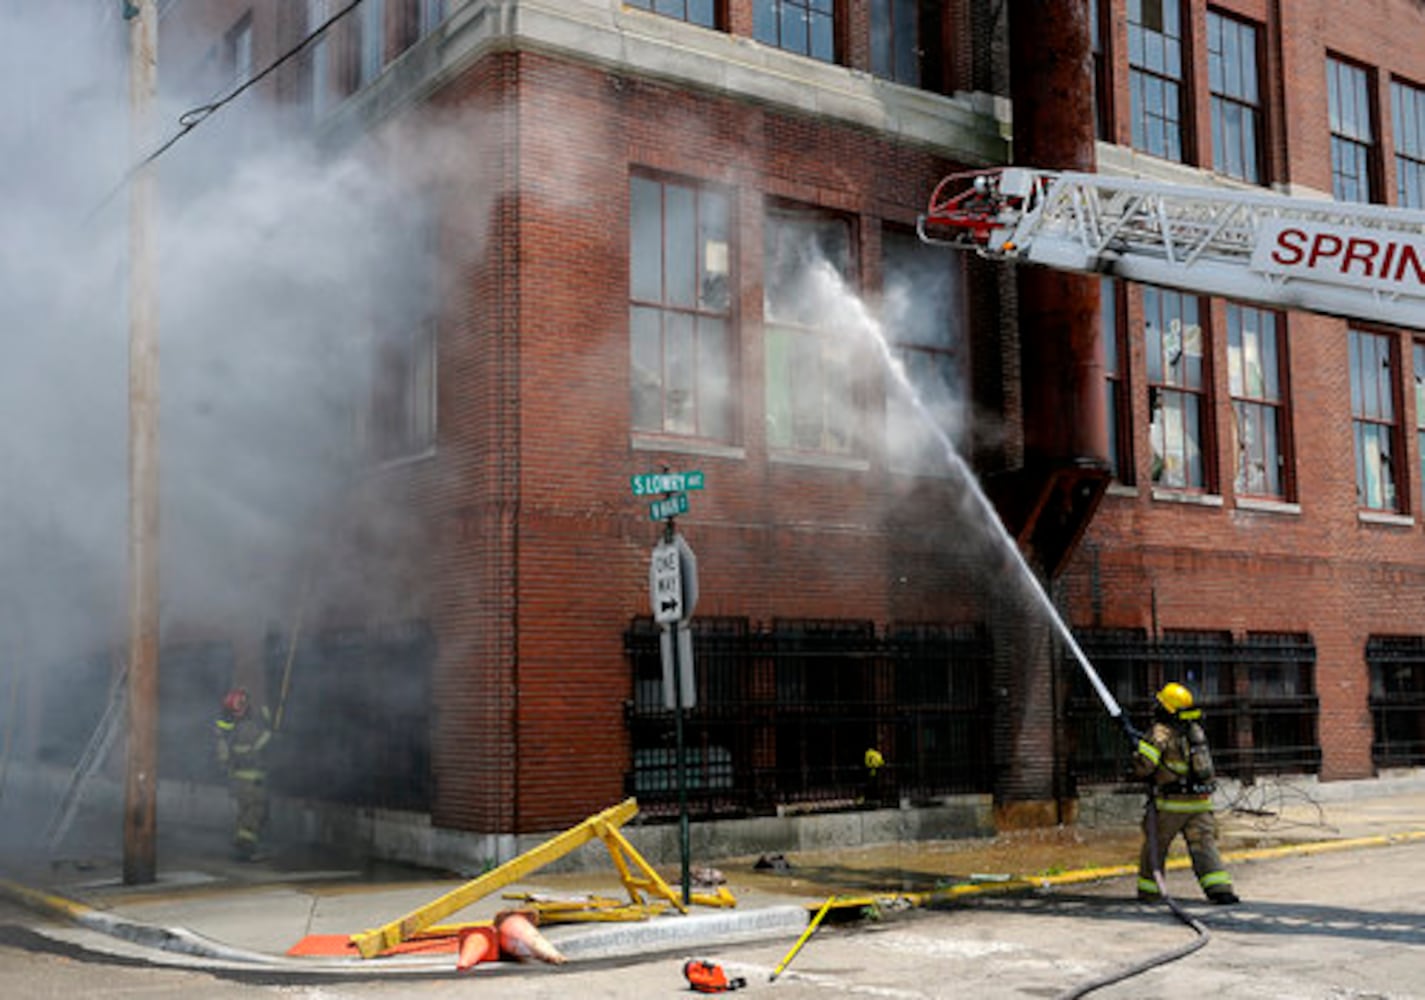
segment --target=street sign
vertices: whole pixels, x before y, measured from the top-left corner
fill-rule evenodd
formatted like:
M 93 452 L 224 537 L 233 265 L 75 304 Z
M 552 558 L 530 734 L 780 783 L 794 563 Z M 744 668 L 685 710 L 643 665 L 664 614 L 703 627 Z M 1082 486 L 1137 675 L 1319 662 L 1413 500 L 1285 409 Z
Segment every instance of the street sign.
M 660 493 L 676 493 L 693 490 L 700 490 L 704 488 L 704 473 L 698 469 L 693 471 L 672 473 L 651 473 L 634 475 L 629 478 L 633 496 L 649 496 Z
M 686 623 L 692 616 L 698 596 L 696 557 L 680 533 L 675 535 L 671 542 L 662 540 L 654 546 L 650 567 L 650 595 L 654 620 L 660 624 L 679 622 Z
M 661 624 L 680 621 L 683 613 L 681 554 L 675 543 L 660 542 L 654 547 L 650 568 L 650 592 L 652 609 L 655 621 Z
M 649 518 L 654 521 L 667 519 L 687 512 L 689 508 L 688 499 L 686 493 L 677 493 L 669 497 L 653 501 L 649 506 Z
M 672 710 L 677 708 L 690 709 L 696 706 L 696 688 L 694 677 L 692 633 L 688 627 L 675 623 L 662 628 L 660 636 L 660 648 L 665 708 Z M 679 688 L 674 688 L 675 669 L 677 673 Z

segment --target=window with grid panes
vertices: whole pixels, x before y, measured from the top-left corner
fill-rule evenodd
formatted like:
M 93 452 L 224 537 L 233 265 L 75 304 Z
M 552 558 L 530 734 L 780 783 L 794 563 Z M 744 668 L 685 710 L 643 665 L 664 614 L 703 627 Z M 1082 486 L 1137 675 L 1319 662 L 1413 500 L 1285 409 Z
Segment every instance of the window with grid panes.
M 1200 304 L 1196 297 L 1151 286 L 1143 286 L 1144 335 L 1150 438 L 1152 450 L 1152 479 L 1155 484 L 1167 487 L 1202 490 L 1208 487 L 1208 469 L 1205 462 L 1205 421 L 1208 413 L 1205 335 L 1199 319 Z
M 419 0 L 420 19 L 419 31 L 422 36 L 431 32 L 442 23 L 446 16 L 447 0 Z
M 424 455 L 436 446 L 439 226 L 433 207 L 424 204 L 398 223 L 404 246 L 391 257 L 403 269 L 402 276 L 416 309 L 406 322 L 396 321 L 377 335 L 371 438 L 374 455 L 380 462 Z
M 234 87 L 243 85 L 251 79 L 254 70 L 253 59 L 253 20 L 252 13 L 249 9 L 226 34 L 224 38 L 224 57 L 229 79 L 229 85 Z
M 765 44 L 827 62 L 835 62 L 835 0 L 754 0 L 754 39 Z
M 1228 302 L 1226 309 L 1229 391 L 1233 406 L 1233 449 L 1235 465 L 1234 489 L 1238 495 L 1285 499 L 1283 441 L 1283 351 L 1277 313 Z
M 310 43 L 307 67 L 310 85 L 310 105 L 313 119 L 319 118 L 325 114 L 331 103 L 332 86 L 329 43 L 325 32 Z M 327 7 L 328 0 L 307 0 L 307 34 L 312 33 L 328 19 L 329 13 Z
M 1327 58 L 1328 110 L 1330 133 L 1333 195 L 1338 201 L 1375 202 L 1374 167 L 1376 151 L 1370 104 L 1370 79 L 1366 69 L 1335 58 Z
M 830 311 L 814 269 L 828 266 L 845 282 L 851 284 L 852 243 L 850 226 L 846 219 L 823 212 L 769 207 L 765 228 L 764 271 L 764 308 L 766 367 L 766 414 L 768 442 L 771 448 L 851 456 L 858 448 L 855 430 L 859 419 L 853 404 L 854 338 L 829 327 Z
M 1365 509 L 1395 512 L 1400 509 L 1395 457 L 1401 453 L 1394 378 L 1395 364 L 1393 338 L 1387 335 L 1351 329 L 1349 338 L 1351 386 L 1358 506 Z
M 871 68 L 875 75 L 911 86 L 920 86 L 920 59 L 921 47 L 920 0 L 871 0 Z
M 1105 39 L 1109 37 L 1109 22 L 1105 15 L 1109 9 L 1110 0 L 1089 0 L 1089 25 L 1093 65 L 1094 111 L 1095 134 L 1098 139 L 1112 141 L 1111 82 L 1109 78 Z
M 625 0 L 627 6 L 642 9 L 709 28 L 716 27 L 716 0 Z
M 390 27 L 392 34 L 389 50 L 398 54 L 404 52 L 439 27 L 446 15 L 445 0 L 394 0 L 394 22 Z
M 1391 100 L 1394 135 L 1396 178 L 1396 202 L 1403 207 L 1416 208 L 1425 207 L 1425 90 L 1399 80 L 1393 80 L 1391 88 Z
M 385 26 L 384 21 L 384 0 L 363 0 L 358 16 L 359 34 L 359 73 L 358 86 L 364 86 L 375 80 L 380 74 L 384 65 Z
M 1214 170 L 1255 184 L 1262 181 L 1261 101 L 1258 83 L 1258 32 L 1254 25 L 1208 10 L 1206 22 Z
M 632 427 L 635 431 L 679 435 L 726 441 L 732 438 L 731 323 L 729 200 L 724 192 L 691 184 L 634 175 L 630 181 L 630 314 Z
M 1126 485 L 1132 485 L 1135 480 L 1131 441 L 1129 386 L 1125 364 L 1126 353 L 1120 294 L 1121 284 L 1105 277 L 1101 282 L 1101 332 L 1104 348 L 1106 387 L 1107 425 L 1109 437 L 1108 455 L 1113 478 Z
M 894 376 L 886 377 L 888 461 L 891 468 L 906 472 L 948 473 L 946 448 L 937 431 L 954 441 L 965 426 L 961 346 L 956 335 L 960 325 L 954 322 L 963 306 L 963 278 L 958 259 L 939 248 L 927 246 L 912 232 L 888 228 L 883 234 L 883 273 L 882 322 L 892 350 L 901 364 L 914 400 Z
M 1180 0 L 1129 0 L 1127 25 L 1130 73 L 1130 103 L 1132 123 L 1132 144 L 1134 148 L 1169 160 L 1180 161 L 1184 159 L 1183 136 L 1183 101 L 1184 67 L 1183 35 Z
M 1421 464 L 1422 482 L 1425 483 L 1425 342 L 1417 341 L 1412 344 L 1414 389 L 1415 401 L 1417 450 Z

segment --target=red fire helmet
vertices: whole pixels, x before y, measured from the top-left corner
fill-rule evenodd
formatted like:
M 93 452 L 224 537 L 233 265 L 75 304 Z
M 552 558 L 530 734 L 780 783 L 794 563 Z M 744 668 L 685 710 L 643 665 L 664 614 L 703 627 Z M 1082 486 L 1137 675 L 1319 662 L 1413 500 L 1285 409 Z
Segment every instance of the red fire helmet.
M 241 716 L 246 713 L 248 706 L 248 692 L 242 688 L 234 688 L 224 696 L 222 704 L 224 709 L 235 716 Z

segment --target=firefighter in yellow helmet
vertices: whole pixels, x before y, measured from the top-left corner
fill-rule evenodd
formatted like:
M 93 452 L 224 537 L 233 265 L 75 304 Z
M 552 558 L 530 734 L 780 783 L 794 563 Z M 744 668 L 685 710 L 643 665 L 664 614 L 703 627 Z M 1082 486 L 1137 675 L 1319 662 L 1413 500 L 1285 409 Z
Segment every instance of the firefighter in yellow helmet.
M 1200 887 L 1212 903 L 1233 904 L 1240 902 L 1216 845 L 1217 823 L 1211 801 L 1215 775 L 1209 747 L 1191 691 L 1180 683 L 1168 683 L 1157 693 L 1154 720 L 1147 733 L 1138 735 L 1134 758 L 1134 774 L 1148 781 L 1150 795 L 1144 822 L 1144 841 L 1140 855 L 1138 897 L 1148 901 L 1160 900 L 1160 890 L 1154 872 L 1161 872 L 1171 843 L 1180 834 L 1184 837 Z
M 879 805 L 883 804 L 886 797 L 886 792 L 883 773 L 885 762 L 884 756 L 877 748 L 871 747 L 864 752 L 863 758 L 866 774 L 865 790 L 863 800 L 866 804 Z
M 215 722 L 216 751 L 219 762 L 228 775 L 230 792 L 237 806 L 237 813 L 233 841 L 233 858 L 244 861 L 259 860 L 260 841 L 268 816 L 268 804 L 264 758 L 266 748 L 273 735 L 268 709 L 264 706 L 254 710 L 247 691 L 241 687 L 230 690 L 223 700 L 221 713 Z

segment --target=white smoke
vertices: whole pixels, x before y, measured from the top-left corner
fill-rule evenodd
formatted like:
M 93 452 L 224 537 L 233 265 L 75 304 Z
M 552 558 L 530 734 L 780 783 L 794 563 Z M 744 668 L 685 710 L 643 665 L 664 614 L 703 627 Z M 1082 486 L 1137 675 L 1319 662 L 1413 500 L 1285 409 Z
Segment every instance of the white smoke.
M 384 327 L 416 321 L 431 287 L 421 276 L 434 267 L 421 228 L 425 210 L 381 159 L 379 144 L 331 153 L 263 108 L 261 88 L 253 88 L 190 131 L 155 161 L 158 207 L 149 224 L 157 249 L 161 610 L 163 640 L 190 635 L 256 644 L 269 621 L 289 622 L 300 588 L 332 537 L 331 516 L 359 483 L 372 398 L 373 337 Z M 117 5 L 25 1 L 0 6 L 0 158 L 8 172 L 0 197 L 0 546 L 0 679 L 21 664 L 62 688 L 64 666 L 105 650 L 122 652 L 127 641 L 129 384 L 128 176 L 136 160 L 129 129 L 127 36 Z M 155 117 L 154 145 L 180 132 L 179 114 L 214 97 L 168 87 L 160 50 L 160 99 Z

